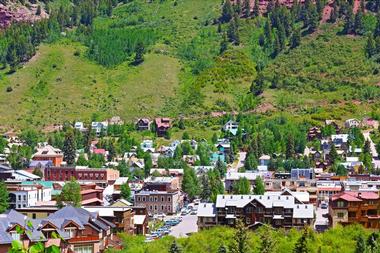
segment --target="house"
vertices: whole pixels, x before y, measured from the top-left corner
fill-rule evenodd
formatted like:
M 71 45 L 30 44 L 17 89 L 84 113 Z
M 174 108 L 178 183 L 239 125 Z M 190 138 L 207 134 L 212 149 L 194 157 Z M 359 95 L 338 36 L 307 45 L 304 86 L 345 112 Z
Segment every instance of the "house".
M 339 149 L 346 150 L 348 149 L 347 143 L 349 138 L 349 135 L 347 134 L 338 134 L 336 135 L 331 135 L 331 140 L 335 147 Z
M 0 165 L 0 180 L 13 181 L 34 181 L 42 179 L 40 177 L 29 172 L 25 170 L 14 170 L 8 166 L 6 165 Z
M 10 248 L 13 240 L 20 240 L 24 245 L 29 246 L 37 242 L 42 242 L 46 245 L 57 245 L 62 253 L 77 252 L 98 252 L 103 253 L 105 250 L 114 246 L 119 246 L 112 231 L 115 225 L 102 218 L 96 213 L 91 213 L 81 208 L 75 208 L 71 206 L 67 206 L 49 215 L 48 217 L 41 219 L 30 219 L 26 216 L 16 211 L 12 210 L 8 211 L 0 216 L 0 233 L 2 240 L 0 240 L 0 253 L 6 253 Z M 18 234 L 18 228 L 22 228 L 24 233 Z M 58 239 L 55 235 L 59 235 Z
M 158 137 L 162 137 L 166 136 L 167 133 L 171 126 L 171 119 L 169 118 L 156 118 L 155 121 L 156 128 L 156 132 Z
M 75 129 L 81 132 L 85 132 L 87 129 L 85 127 L 83 122 L 75 122 L 74 125 L 74 129 Z
M 217 198 L 216 203 L 201 203 L 198 208 L 198 219 L 197 223 L 200 229 L 202 229 L 216 225 L 225 225 L 234 226 L 239 218 L 249 228 L 255 228 L 263 224 L 269 224 L 276 228 L 302 228 L 306 225 L 312 225 L 314 220 L 314 209 L 312 204 L 299 204 L 293 195 L 218 195 Z
M 229 154 L 231 149 L 231 145 L 229 140 L 227 139 L 218 139 L 216 144 L 215 145 L 215 146 L 219 152 L 226 154 Z
M 321 139 L 322 135 L 321 130 L 319 127 L 313 127 L 309 128 L 307 136 L 308 136 L 308 140 L 311 141 L 315 140 L 316 139 Z
M 144 141 L 140 144 L 140 148 L 145 152 L 149 152 L 151 153 L 155 152 L 154 143 L 153 145 L 153 140 L 148 140 L 148 139 L 146 140 L 142 140 Z
M 32 160 L 35 161 L 52 161 L 53 165 L 56 166 L 60 166 L 63 161 L 63 153 L 60 149 L 52 147 L 51 145 L 47 145 L 40 148 L 38 148 L 36 153 L 34 155 L 33 153 Z
M 38 201 L 50 201 L 52 198 L 52 188 L 43 186 L 45 185 L 39 184 L 22 185 L 16 184 L 7 184 L 7 189 L 9 193 L 10 200 L 9 201 L 10 208 L 14 209 L 18 209 L 27 207 L 36 206 Z
M 121 118 L 120 116 L 114 116 L 109 119 L 108 120 L 108 124 L 111 125 L 123 125 L 124 123 L 124 122 Z
M 141 118 L 137 120 L 136 125 L 136 129 L 139 131 L 149 131 L 151 126 L 152 121 L 147 118 Z
M 363 119 L 361 123 L 362 126 L 366 128 L 378 129 L 379 125 L 379 121 L 368 117 L 367 117 L 363 118 Z
M 268 166 L 270 162 L 271 157 L 268 155 L 261 155 L 263 156 L 259 157 L 259 165 L 264 166 Z
M 306 180 L 310 180 L 314 178 L 315 177 L 314 172 L 315 171 L 311 168 L 306 169 L 294 168 L 296 169 L 291 169 L 291 179 L 294 180 L 301 180 L 299 179 Z
M 238 123 L 232 120 L 230 120 L 222 127 L 224 128 L 222 128 L 224 132 L 230 133 L 235 136 L 237 133 L 239 125 Z
M 192 166 L 194 166 L 199 159 L 200 159 L 198 155 L 183 155 L 182 160 L 186 162 L 188 164 Z
M 107 130 L 108 126 L 108 121 L 103 121 L 105 122 L 93 122 L 91 123 L 91 127 L 92 131 L 94 131 L 98 137 L 99 136 L 103 133 L 103 132 Z
M 334 227 L 338 224 L 346 225 L 353 224 L 357 223 L 362 225 L 366 228 L 374 229 L 378 230 L 380 227 L 380 198 L 378 192 L 366 192 L 348 191 L 344 191 L 344 192 L 331 196 L 329 200 L 329 218 L 333 227 Z
M 352 118 L 353 119 L 348 119 L 346 120 L 344 126 L 345 124 L 345 128 L 353 128 L 360 127 L 360 121 L 356 119 Z
M 325 120 L 325 126 L 331 126 L 335 129 L 335 133 L 338 134 L 340 133 L 340 129 L 339 125 L 334 121 L 336 120 Z

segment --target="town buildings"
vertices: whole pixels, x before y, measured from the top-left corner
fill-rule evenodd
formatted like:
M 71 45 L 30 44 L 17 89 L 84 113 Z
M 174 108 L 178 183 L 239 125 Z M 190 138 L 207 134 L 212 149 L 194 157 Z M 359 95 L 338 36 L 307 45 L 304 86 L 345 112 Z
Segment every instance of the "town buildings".
M 377 229 L 377 231 L 380 227 L 380 198 L 378 193 L 372 192 L 345 191 L 338 194 L 334 195 L 330 197 L 329 206 L 329 217 L 331 225 L 334 227 L 338 224 L 347 225 L 357 223 L 362 225 L 366 228 Z
M 69 181 L 73 178 L 81 182 L 90 182 L 105 186 L 110 183 L 113 183 L 119 176 L 119 171 L 114 169 L 104 168 L 89 168 L 86 166 L 77 166 L 75 167 L 49 167 L 45 168 L 44 174 L 45 180 L 52 181 Z
M 167 133 L 171 126 L 171 120 L 168 118 L 156 118 L 155 120 L 155 124 L 157 136 L 162 137 L 166 136 Z
M 63 161 L 63 152 L 59 149 L 55 148 L 50 145 L 47 145 L 40 148 L 38 148 L 36 153 L 32 155 L 32 160 L 37 161 L 52 161 L 53 165 L 56 166 L 60 166 Z
M 85 253 L 104 252 L 107 248 L 114 247 L 119 245 L 112 230 L 116 226 L 102 218 L 96 213 L 92 213 L 81 208 L 75 208 L 71 206 L 67 206 L 49 215 L 48 217 L 41 219 L 31 219 L 24 215 L 16 211 L 12 210 L 0 215 L 0 253 L 7 253 L 13 240 L 20 240 L 26 246 L 30 246 L 38 242 L 42 242 L 46 245 L 57 245 L 62 253 L 76 252 L 77 253 Z M 25 230 L 19 235 L 18 227 Z M 54 234 L 59 235 L 58 239 Z
M 304 204 L 291 195 L 218 195 L 217 198 L 216 203 L 201 203 L 198 208 L 198 223 L 199 229 L 201 229 L 216 225 L 235 225 L 237 220 L 241 219 L 247 227 L 252 228 L 265 224 L 269 224 L 276 228 L 290 228 L 295 227 L 301 228 L 306 225 L 312 225 L 314 220 L 314 208 L 312 204 Z

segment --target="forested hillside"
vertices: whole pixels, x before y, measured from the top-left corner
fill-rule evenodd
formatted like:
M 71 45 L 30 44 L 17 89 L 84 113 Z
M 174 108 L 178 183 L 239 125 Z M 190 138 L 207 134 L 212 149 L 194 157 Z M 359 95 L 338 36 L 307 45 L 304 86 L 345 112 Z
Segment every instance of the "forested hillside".
M 47 13 L 49 18 L 28 22 L 18 22 L 3 30 L 0 40 L 0 60 L 3 66 L 0 72 L 0 105 L 3 110 L 0 116 L 2 128 L 30 126 L 42 127 L 52 124 L 79 119 L 86 120 L 95 116 L 101 118 L 119 115 L 126 119 L 133 119 L 140 116 L 153 116 L 162 115 L 174 117 L 179 115 L 198 116 L 214 111 L 277 114 L 285 111 L 316 120 L 328 117 L 341 117 L 366 114 L 378 115 L 379 82 L 380 20 L 377 16 L 378 2 L 343 1 L 327 2 L 322 0 L 283 5 L 269 0 L 265 6 L 259 6 L 258 1 L 182 0 L 140 0 L 126 1 L 111 0 L 89 1 L 51 0 L 47 1 L 21 1 L 20 4 L 34 4 Z

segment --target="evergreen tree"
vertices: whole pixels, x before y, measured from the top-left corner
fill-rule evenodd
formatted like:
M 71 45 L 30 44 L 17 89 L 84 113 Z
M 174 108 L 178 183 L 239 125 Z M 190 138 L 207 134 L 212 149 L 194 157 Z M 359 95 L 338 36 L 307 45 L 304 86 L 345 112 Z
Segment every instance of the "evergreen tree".
M 71 205 L 75 207 L 80 207 L 81 205 L 81 196 L 80 191 L 81 191 L 79 183 L 73 178 L 71 181 L 65 183 L 60 194 L 57 199 L 57 205 L 61 207 L 65 204 L 64 203 Z
M 169 253 L 180 253 L 182 252 L 181 247 L 177 244 L 176 240 L 174 240 L 170 247 Z
M 294 157 L 295 155 L 295 145 L 294 136 L 290 134 L 289 134 L 287 139 L 286 148 L 286 158 L 289 159 Z
M 142 42 L 138 42 L 135 51 L 134 65 L 138 65 L 142 63 L 144 60 L 144 55 L 145 51 L 144 44 Z
M 256 0 L 254 2 L 253 15 L 254 17 L 258 17 L 260 15 L 259 2 L 260 1 Z
M 128 201 L 131 201 L 131 190 L 129 186 L 128 182 L 125 182 L 125 183 L 121 185 L 120 194 L 120 196 L 124 199 Z
M 238 219 L 236 223 L 236 230 L 235 235 L 233 239 L 233 243 L 230 249 L 230 252 L 233 253 L 246 253 L 250 252 L 250 250 L 248 246 L 248 233 L 246 228 L 242 220 Z
M 66 132 L 65 137 L 65 139 L 63 147 L 64 156 L 64 160 L 66 161 L 68 165 L 72 165 L 75 163 L 76 153 L 76 142 L 74 138 L 74 135 L 71 129 L 70 129 Z
M 322 0 L 316 0 L 316 8 L 318 16 L 319 21 L 322 18 L 324 6 L 324 1 Z
M 202 191 L 200 195 L 201 199 L 205 201 L 209 201 L 211 196 L 211 194 L 210 183 L 207 175 L 205 174 L 201 176 L 201 179 Z
M 330 15 L 328 22 L 333 23 L 335 23 L 338 17 L 338 7 L 336 3 L 336 0 L 335 2 L 334 0 L 333 5 Z
M 370 154 L 371 154 L 371 143 L 368 139 L 367 141 L 366 139 L 365 144 L 363 148 L 363 153 Z
M 280 49 L 282 49 L 279 51 L 283 51 L 281 50 L 285 49 L 286 39 L 286 33 L 283 23 L 279 23 L 278 29 L 277 33 L 280 45 Z
M 267 20 L 264 27 L 264 34 L 266 39 L 266 43 L 268 46 L 269 47 L 271 46 L 273 42 L 272 29 L 271 24 L 269 19 L 267 19 Z
M 331 145 L 331 146 L 329 154 L 330 161 L 333 165 L 336 162 L 339 157 L 339 155 L 338 154 L 335 146 L 333 142 Z
M 190 199 L 192 199 L 196 196 L 197 196 L 200 190 L 199 187 L 198 179 L 197 178 L 194 169 L 189 167 L 185 167 L 184 170 L 184 174 L 182 182 L 182 190 L 187 194 Z
M 277 33 L 275 34 L 274 43 L 272 57 L 274 58 L 278 55 L 279 55 L 282 50 L 280 41 L 278 36 Z
M 252 82 L 250 89 L 251 93 L 256 96 L 258 96 L 262 94 L 264 90 L 264 82 L 265 78 L 264 76 L 260 71 L 257 75 L 256 79 Z
M 265 191 L 265 188 L 264 183 L 261 177 L 259 175 L 257 178 L 256 176 L 255 182 L 255 186 L 253 191 L 255 195 L 263 195 Z
M 317 11 L 315 5 L 312 4 L 310 8 L 309 7 L 308 20 L 308 27 L 309 25 L 308 31 L 310 32 L 314 32 L 318 28 L 319 22 L 319 16 Z
M 293 33 L 291 39 L 290 46 L 292 49 L 298 47 L 300 45 L 301 41 L 301 34 L 299 29 L 296 29 Z
M 369 58 L 376 54 L 376 48 L 375 41 L 372 34 L 370 34 L 369 36 L 368 34 L 367 40 L 366 47 L 365 49 L 367 57 Z
M 309 232 L 307 227 L 305 225 L 304 230 L 302 236 L 299 238 L 297 242 L 293 251 L 293 253 L 307 253 L 309 252 L 307 248 L 307 239 Z
M 339 164 L 336 170 L 336 175 L 341 176 L 347 176 L 347 172 L 348 174 L 347 169 L 343 166 L 345 165 L 340 164 L 340 166 Z
M 258 164 L 256 157 L 252 152 L 249 152 L 245 161 L 244 166 L 245 170 L 252 170 L 257 168 Z
M 240 15 L 242 11 L 241 2 L 241 0 L 236 0 L 235 8 L 234 8 L 236 13 Z
M 229 39 L 229 41 L 236 45 L 238 45 L 240 44 L 240 40 L 238 30 L 238 25 L 235 18 L 230 21 L 227 33 L 227 35 Z
M 277 251 L 275 251 L 276 247 L 276 242 L 273 237 L 273 235 L 271 229 L 273 228 L 267 228 L 265 232 L 261 233 L 261 238 L 260 236 L 261 242 L 261 244 L 259 250 L 260 253 L 272 253 Z
M 354 16 L 351 9 L 349 9 L 347 14 L 345 20 L 343 31 L 346 34 L 352 34 L 350 33 L 354 32 L 355 21 Z
M 221 22 L 226 23 L 230 22 L 233 16 L 233 9 L 230 0 L 225 0 L 224 5 L 223 3 L 222 11 Z
M 359 10 L 355 16 L 354 27 L 355 34 L 359 35 L 363 35 L 365 31 L 364 27 L 363 18 L 363 13 L 360 11 Z
M 250 0 L 244 0 L 243 7 L 244 11 L 244 15 L 245 17 L 249 17 L 251 13 Z
M 150 174 L 150 170 L 153 166 L 152 158 L 151 157 L 150 153 L 145 153 L 144 156 L 144 173 L 146 177 Z
M 238 179 L 240 180 L 235 181 L 233 185 L 233 189 L 232 189 L 234 194 L 245 195 L 246 195 L 250 194 L 251 190 L 251 188 L 250 183 L 248 179 L 244 177 L 242 177 Z
M 220 45 L 220 54 L 223 54 L 228 48 L 228 42 L 226 33 L 224 33 L 223 36 L 223 38 Z
M 380 12 L 378 15 L 377 13 L 376 20 L 377 18 L 376 26 L 374 32 L 374 36 L 375 38 L 380 36 Z
M 355 253 L 362 253 L 366 252 L 366 242 L 363 235 L 361 234 L 359 234 L 358 239 L 357 237 L 356 244 Z
M 9 203 L 10 199 L 9 198 L 9 194 L 6 185 L 3 181 L 0 181 L 0 214 L 4 213 L 9 207 Z

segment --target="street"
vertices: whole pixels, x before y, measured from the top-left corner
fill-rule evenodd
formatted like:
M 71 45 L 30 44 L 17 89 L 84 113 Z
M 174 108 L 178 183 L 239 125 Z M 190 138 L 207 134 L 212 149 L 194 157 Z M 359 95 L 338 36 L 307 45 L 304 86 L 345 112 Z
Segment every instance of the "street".
M 378 156 L 377 152 L 376 147 L 370 136 L 370 132 L 368 131 L 364 131 L 362 132 L 365 139 L 365 140 L 369 140 L 370 142 L 371 152 L 373 157 L 377 157 Z
M 328 208 L 324 209 L 320 208 L 322 207 L 317 207 L 315 212 L 316 216 L 315 224 L 314 225 L 314 229 L 318 229 L 317 227 L 325 226 L 327 227 L 329 225 L 328 218 L 322 217 L 327 214 L 328 214 Z
M 196 232 L 198 231 L 197 220 L 197 215 L 185 215 L 187 216 L 182 216 L 183 218 L 182 223 L 181 221 L 178 225 L 171 227 L 172 231 L 171 231 L 170 235 L 175 237 L 178 238 L 183 237 L 187 237 L 187 234 Z

